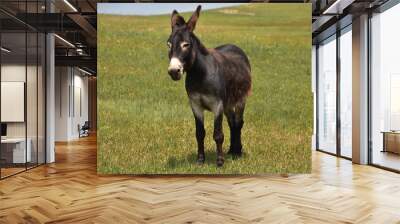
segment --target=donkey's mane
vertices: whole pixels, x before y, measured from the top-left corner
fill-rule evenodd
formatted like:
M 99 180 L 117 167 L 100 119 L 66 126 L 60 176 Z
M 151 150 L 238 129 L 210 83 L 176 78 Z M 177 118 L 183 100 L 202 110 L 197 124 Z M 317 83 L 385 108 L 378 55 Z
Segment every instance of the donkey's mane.
M 197 37 L 196 35 L 192 33 L 192 35 L 191 35 L 193 39 L 196 43 L 200 52 L 204 55 L 208 55 L 210 53 L 209 51 L 201 42 Z

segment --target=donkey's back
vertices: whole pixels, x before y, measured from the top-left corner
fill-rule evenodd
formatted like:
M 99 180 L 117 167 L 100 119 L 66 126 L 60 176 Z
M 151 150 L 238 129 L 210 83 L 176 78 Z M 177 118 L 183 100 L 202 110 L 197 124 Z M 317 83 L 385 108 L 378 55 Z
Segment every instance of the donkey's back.
M 243 64 L 241 63 L 241 66 L 245 65 L 244 66 L 248 68 L 248 69 L 250 73 L 251 68 L 250 67 L 250 63 L 248 58 L 243 50 L 237 46 L 232 44 L 224 44 L 226 45 L 222 45 L 215 48 L 215 50 L 227 57 L 230 58 L 240 60 L 238 61 L 243 62 Z
M 244 51 L 240 48 L 232 44 L 227 44 L 216 47 L 214 55 L 219 62 L 222 68 L 221 70 L 223 74 L 225 82 L 226 88 L 226 100 L 227 106 L 234 106 L 239 103 L 242 103 L 246 97 L 249 93 L 251 88 L 251 68 L 249 60 Z

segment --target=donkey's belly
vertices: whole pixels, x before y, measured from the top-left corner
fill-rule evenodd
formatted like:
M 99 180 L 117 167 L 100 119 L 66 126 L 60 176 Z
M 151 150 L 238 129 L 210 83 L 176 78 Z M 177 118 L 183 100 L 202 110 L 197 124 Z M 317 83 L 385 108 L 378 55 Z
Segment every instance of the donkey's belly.
M 218 110 L 222 108 L 222 100 L 219 99 L 214 96 L 197 93 L 192 93 L 188 95 L 191 102 L 193 109 L 200 111 L 208 110 L 214 113 L 217 113 Z

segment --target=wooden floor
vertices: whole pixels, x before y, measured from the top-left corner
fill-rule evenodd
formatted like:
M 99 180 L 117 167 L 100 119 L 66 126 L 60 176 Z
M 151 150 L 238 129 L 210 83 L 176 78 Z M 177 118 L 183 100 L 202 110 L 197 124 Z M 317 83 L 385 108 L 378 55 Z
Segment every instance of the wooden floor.
M 380 165 L 382 166 L 391 168 L 396 170 L 400 170 L 400 155 L 398 154 L 393 153 L 389 152 L 383 152 L 376 150 L 373 155 L 373 160 L 374 164 Z
M 16 168 L 12 167 L 8 167 L 6 168 L 1 168 L 1 176 L 2 178 L 5 177 L 21 172 L 25 171 L 26 169 L 25 167 L 21 168 L 20 167 Z
M 351 162 L 318 152 L 313 153 L 313 171 L 311 175 L 267 176 L 193 177 L 175 177 L 171 176 L 155 177 L 111 176 L 96 176 L 96 139 L 92 137 L 81 141 L 57 145 L 55 164 L 40 167 L 0 181 L 0 223 L 176 223 L 387 223 L 400 223 L 400 175 L 368 166 L 351 165 Z

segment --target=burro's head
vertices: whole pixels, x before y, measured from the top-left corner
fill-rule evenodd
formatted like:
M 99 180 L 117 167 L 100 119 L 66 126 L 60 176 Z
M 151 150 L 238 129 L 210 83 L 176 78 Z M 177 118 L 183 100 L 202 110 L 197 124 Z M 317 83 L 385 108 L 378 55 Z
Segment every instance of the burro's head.
M 196 24 L 197 20 L 199 17 L 201 6 L 199 5 L 196 10 L 186 23 L 184 19 L 175 9 L 172 13 L 171 19 L 171 23 L 172 31 L 167 41 L 167 45 L 169 48 L 169 57 L 170 61 L 168 69 L 168 73 L 174 81 L 180 80 L 184 72 L 189 70 L 193 64 L 195 57 L 194 45 L 196 45 L 195 40 L 193 34 Z

